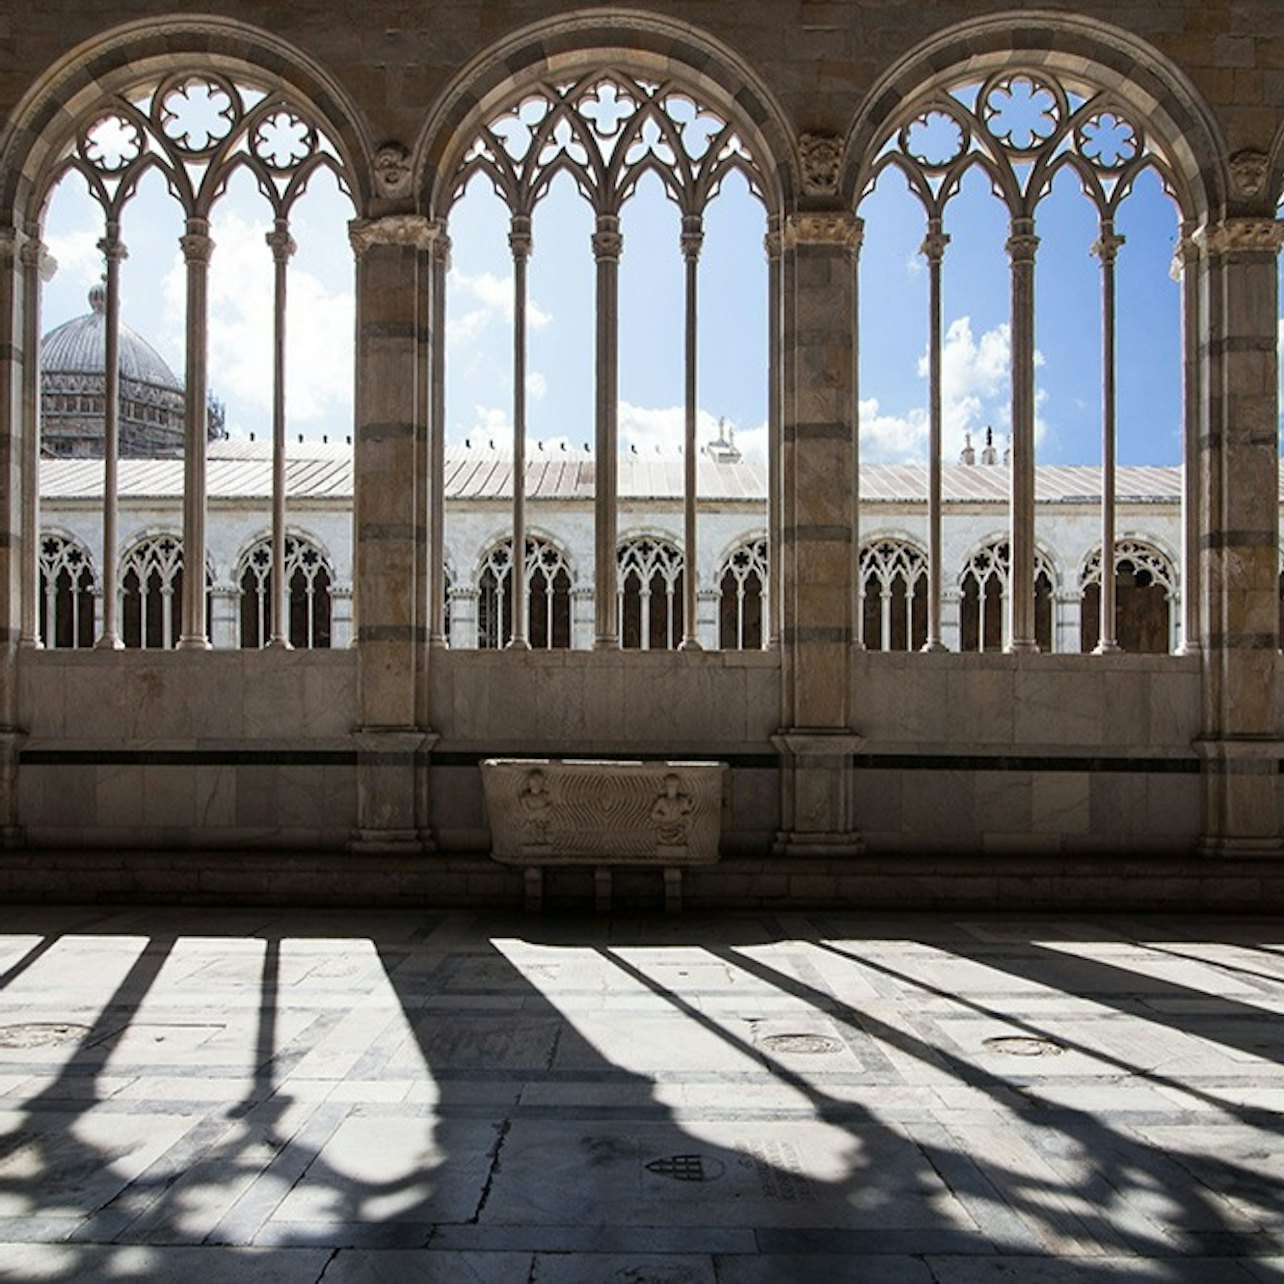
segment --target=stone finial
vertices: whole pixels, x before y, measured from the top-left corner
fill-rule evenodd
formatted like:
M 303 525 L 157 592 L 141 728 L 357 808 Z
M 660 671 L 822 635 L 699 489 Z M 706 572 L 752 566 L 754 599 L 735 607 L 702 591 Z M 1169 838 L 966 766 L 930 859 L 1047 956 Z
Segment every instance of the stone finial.
M 411 187 L 412 173 L 408 148 L 399 142 L 391 141 L 380 146 L 376 152 L 373 163 L 373 171 L 375 190 L 380 197 L 392 200 L 401 199 L 409 193 Z
M 1252 199 L 1261 195 L 1266 185 L 1269 169 L 1269 161 L 1265 153 L 1254 149 L 1243 149 L 1232 156 L 1229 162 L 1234 194 L 1241 199 Z
M 842 158 L 843 147 L 841 139 L 837 135 L 810 133 L 803 133 L 799 141 L 799 149 L 802 171 L 802 184 L 804 193 L 809 196 L 827 196 L 837 194 Z
M 960 454 L 959 460 L 960 464 L 967 466 L 973 466 L 976 462 L 976 452 L 972 442 L 972 434 L 968 430 L 965 434 L 965 442 Z

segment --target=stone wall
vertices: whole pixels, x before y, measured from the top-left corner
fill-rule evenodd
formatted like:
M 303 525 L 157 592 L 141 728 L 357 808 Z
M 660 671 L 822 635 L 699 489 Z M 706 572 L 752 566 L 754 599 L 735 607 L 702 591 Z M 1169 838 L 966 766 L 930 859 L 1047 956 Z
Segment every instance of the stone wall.
M 1068 9 L 945 0 L 925 4 L 642 0 L 630 9 L 571 7 L 548 0 L 276 6 L 268 33 L 262 6 L 216 0 L 196 19 L 146 0 L 129 4 L 52 4 L 34 21 L 0 21 L 0 97 L 8 124 L 0 140 L 0 666 L 0 832 L 11 845 L 334 847 L 422 862 L 486 850 L 476 760 L 498 752 L 723 757 L 733 767 L 726 851 L 765 862 L 820 862 L 810 895 L 871 851 L 1068 854 L 1120 850 L 1277 860 L 1281 854 L 1278 490 L 1278 202 L 1284 158 L 1284 22 L 1274 0 L 1179 0 L 1160 6 L 1085 0 Z M 675 75 L 738 125 L 767 176 L 772 337 L 772 528 L 780 649 L 764 655 L 450 653 L 434 643 L 444 520 L 440 492 L 447 210 L 451 169 L 483 114 L 534 81 L 596 66 L 610 56 L 644 76 Z M 343 154 L 358 211 L 354 538 L 355 649 L 326 655 L 206 651 L 197 581 L 189 581 L 180 654 L 54 654 L 30 650 L 30 552 L 41 190 L 74 119 L 144 78 L 215 67 L 269 82 L 325 123 Z M 1186 501 L 1181 532 L 1190 618 L 1185 657 L 1038 656 L 1033 640 L 1034 225 L 1011 208 L 1013 328 L 1012 655 L 865 655 L 855 626 L 857 538 L 869 525 L 858 496 L 857 199 L 877 148 L 911 100 L 955 77 L 981 76 L 1018 63 L 1092 81 L 1163 139 L 1182 207 Z M 204 220 L 189 217 L 189 434 L 200 426 Z M 613 214 L 598 212 L 599 373 L 614 371 Z M 205 546 L 200 451 L 191 453 L 184 520 L 194 561 Z M 612 488 L 599 484 L 595 547 L 612 549 L 618 513 Z M 611 643 L 608 558 L 598 557 L 598 643 Z M 599 378 L 597 440 L 612 441 L 613 389 Z M 615 452 L 598 450 L 599 478 L 609 478 Z

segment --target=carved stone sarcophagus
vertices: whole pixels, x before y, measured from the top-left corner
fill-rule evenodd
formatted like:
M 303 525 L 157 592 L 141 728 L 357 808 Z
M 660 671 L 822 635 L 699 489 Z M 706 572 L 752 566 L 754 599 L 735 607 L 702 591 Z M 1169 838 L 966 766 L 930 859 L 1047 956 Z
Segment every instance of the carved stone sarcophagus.
M 529 866 L 565 864 L 677 866 L 712 863 L 718 859 L 726 764 L 715 762 L 666 762 L 517 759 L 492 759 L 482 762 L 483 783 L 492 839 L 492 856 L 500 862 Z

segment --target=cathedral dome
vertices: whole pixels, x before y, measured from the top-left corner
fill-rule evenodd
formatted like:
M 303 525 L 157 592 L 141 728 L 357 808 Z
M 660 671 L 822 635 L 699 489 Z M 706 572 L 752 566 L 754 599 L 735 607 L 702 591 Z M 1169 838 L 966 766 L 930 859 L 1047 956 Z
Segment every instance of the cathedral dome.
M 101 375 L 104 367 L 106 319 L 105 314 L 105 288 L 97 283 L 89 292 L 90 312 L 56 327 L 43 337 L 41 349 L 42 370 L 46 375 L 75 373 Z M 153 347 L 128 326 L 121 324 L 119 330 L 120 378 L 182 392 L 183 384 Z
M 105 361 L 106 339 L 105 288 L 97 283 L 89 292 L 90 312 L 60 325 L 45 335 L 41 345 L 41 449 L 44 456 L 103 457 L 106 398 Z M 181 456 L 185 445 L 185 386 L 155 349 L 131 328 L 119 325 L 120 410 L 119 415 L 119 454 L 127 458 L 171 458 Z M 208 414 L 209 439 L 224 437 L 222 408 L 211 399 Z

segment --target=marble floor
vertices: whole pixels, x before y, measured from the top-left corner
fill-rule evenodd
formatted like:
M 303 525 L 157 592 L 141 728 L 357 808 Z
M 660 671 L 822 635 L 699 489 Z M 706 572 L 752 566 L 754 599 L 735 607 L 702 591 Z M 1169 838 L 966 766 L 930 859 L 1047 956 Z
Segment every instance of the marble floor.
M 0 910 L 0 1279 L 17 1280 L 430 1284 L 715 1284 L 857 1281 L 879 1284 L 1060 1284 L 1064 1281 L 1203 1281 L 1232 1284 L 1284 1279 L 1284 922 L 1225 919 L 807 915 L 537 918 L 425 913 L 11 907 Z

